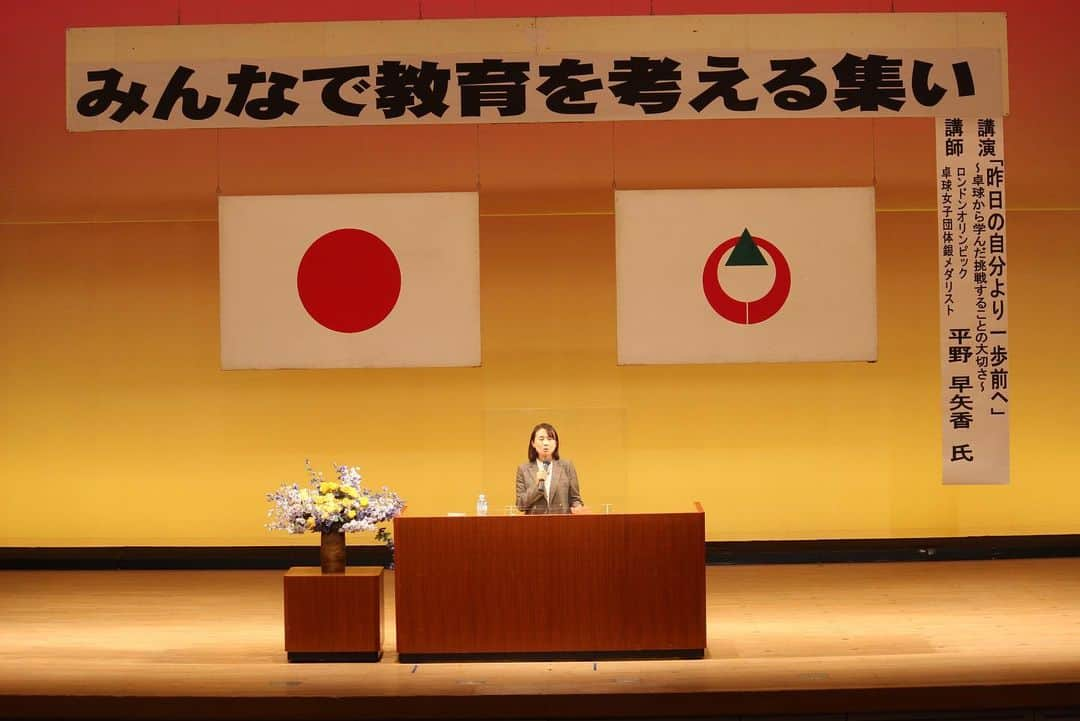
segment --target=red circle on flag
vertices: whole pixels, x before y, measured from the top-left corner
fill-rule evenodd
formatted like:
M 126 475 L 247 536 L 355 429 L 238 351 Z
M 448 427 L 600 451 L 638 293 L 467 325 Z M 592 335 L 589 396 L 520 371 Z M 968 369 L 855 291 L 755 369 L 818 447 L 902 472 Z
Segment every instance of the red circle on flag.
M 376 326 L 386 318 L 397 303 L 401 288 L 401 274 L 398 262 L 391 248 L 376 235 L 360 229 L 344 228 L 326 233 L 315 240 L 308 248 L 300 262 L 297 273 L 297 291 L 304 308 L 317 323 L 331 330 L 343 333 L 361 332 Z

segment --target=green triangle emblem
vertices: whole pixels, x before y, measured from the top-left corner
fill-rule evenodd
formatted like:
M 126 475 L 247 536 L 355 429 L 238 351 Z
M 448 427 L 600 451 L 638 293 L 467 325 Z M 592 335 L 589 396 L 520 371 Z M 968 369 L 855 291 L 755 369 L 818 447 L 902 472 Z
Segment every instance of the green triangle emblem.
M 760 249 L 753 240 L 748 230 L 745 227 L 737 243 L 725 264 L 726 267 L 737 266 L 764 266 L 768 264 Z

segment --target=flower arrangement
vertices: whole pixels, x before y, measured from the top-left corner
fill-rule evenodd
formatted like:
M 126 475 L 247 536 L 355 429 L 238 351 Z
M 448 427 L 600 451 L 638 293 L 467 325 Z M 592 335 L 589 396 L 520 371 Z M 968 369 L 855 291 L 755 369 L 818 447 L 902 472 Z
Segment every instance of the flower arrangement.
M 378 526 L 389 521 L 403 510 L 405 501 L 384 486 L 381 493 L 362 487 L 362 477 L 355 467 L 334 464 L 337 481 L 324 480 L 323 474 L 313 469 L 309 461 L 304 461 L 309 477 L 309 487 L 303 489 L 297 484 L 285 484 L 266 496 L 273 505 L 267 514 L 272 518 L 266 527 L 271 530 L 282 530 L 292 533 L 316 532 L 329 533 L 377 530 L 375 538 L 392 547 L 391 536 L 387 528 Z

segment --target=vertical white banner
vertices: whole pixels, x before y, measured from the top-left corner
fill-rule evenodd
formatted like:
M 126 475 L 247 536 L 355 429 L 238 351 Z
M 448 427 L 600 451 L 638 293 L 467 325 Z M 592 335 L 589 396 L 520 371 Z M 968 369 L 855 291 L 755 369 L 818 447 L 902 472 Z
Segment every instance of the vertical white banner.
M 939 244 L 942 393 L 943 484 L 1005 484 L 1009 482 L 1009 420 L 1008 287 L 1007 278 L 1004 141 L 1001 117 L 936 118 L 938 223 Z

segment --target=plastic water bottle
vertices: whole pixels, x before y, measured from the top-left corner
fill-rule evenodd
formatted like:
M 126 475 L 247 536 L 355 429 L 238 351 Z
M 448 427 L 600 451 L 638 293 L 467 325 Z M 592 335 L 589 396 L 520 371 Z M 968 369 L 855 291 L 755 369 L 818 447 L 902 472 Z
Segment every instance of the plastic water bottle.
M 481 493 L 478 498 L 476 506 L 476 516 L 486 516 L 488 512 L 488 503 L 485 494 Z

